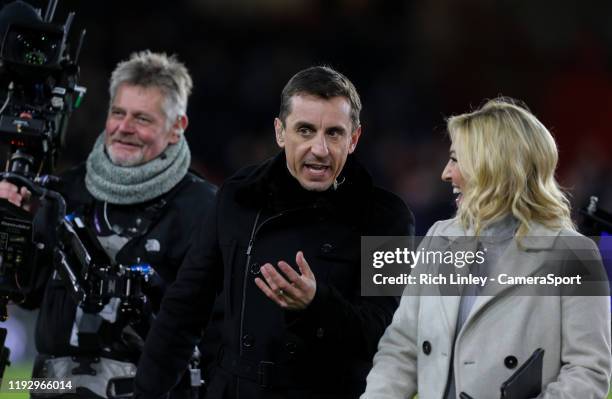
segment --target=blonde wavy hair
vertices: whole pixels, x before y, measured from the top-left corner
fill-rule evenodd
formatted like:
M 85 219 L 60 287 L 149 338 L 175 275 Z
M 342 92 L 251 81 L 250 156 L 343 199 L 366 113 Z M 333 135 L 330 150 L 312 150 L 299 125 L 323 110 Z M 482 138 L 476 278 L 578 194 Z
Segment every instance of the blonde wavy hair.
M 457 217 L 466 229 L 471 226 L 477 235 L 490 223 L 510 213 L 520 222 L 516 237 L 520 239 L 528 233 L 530 222 L 534 221 L 551 228 L 566 228 L 575 230 L 570 214 L 570 203 L 554 176 L 558 161 L 558 151 L 554 138 L 545 126 L 530 112 L 509 98 L 499 98 L 487 101 L 479 110 L 449 118 L 447 124 L 458 162 L 458 166 L 465 182 L 462 191 L 463 199 L 459 205 Z

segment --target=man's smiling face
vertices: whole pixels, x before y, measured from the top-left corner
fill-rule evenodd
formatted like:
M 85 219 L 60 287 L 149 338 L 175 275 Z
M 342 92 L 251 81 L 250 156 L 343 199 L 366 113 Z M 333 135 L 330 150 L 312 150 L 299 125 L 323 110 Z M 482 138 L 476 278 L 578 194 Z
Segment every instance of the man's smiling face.
M 176 123 L 169 124 L 163 107 L 164 95 L 158 87 L 146 87 L 131 85 L 124 83 L 119 86 L 109 110 L 105 128 L 105 146 L 107 153 L 114 164 L 122 166 L 134 166 L 146 163 L 160 155 L 169 144 L 175 144 L 181 137 Z

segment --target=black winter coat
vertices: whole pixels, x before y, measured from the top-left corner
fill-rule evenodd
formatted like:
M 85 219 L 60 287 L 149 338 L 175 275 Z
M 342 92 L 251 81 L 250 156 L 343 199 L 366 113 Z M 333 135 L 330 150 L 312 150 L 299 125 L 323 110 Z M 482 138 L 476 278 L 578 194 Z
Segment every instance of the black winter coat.
M 153 283 L 146 292 L 152 312 L 158 310 L 166 285 L 173 281 L 187 251 L 193 231 L 202 221 L 206 213 L 212 205 L 216 190 L 214 186 L 189 172 L 172 190 L 160 197 L 142 204 L 125 206 L 125 211 L 137 215 L 147 209 L 146 214 L 150 220 L 150 224 L 142 234 L 130 239 L 116 256 L 118 262 L 124 264 L 134 264 L 139 260 L 152 266 L 157 276 L 152 279 Z M 77 304 L 66 288 L 65 284 L 56 277 L 49 278 L 52 269 L 48 268 L 44 283 L 38 293 L 34 292 L 26 306 L 40 308 L 36 326 L 35 339 L 37 351 L 42 354 L 55 356 L 98 355 L 102 353 L 95 349 L 76 347 L 69 345 L 70 336 L 74 321 Z M 58 190 L 65 198 L 67 205 L 67 213 L 81 214 L 83 219 L 93 224 L 91 213 L 95 200 L 86 189 L 84 180 L 86 168 L 82 165 L 62 174 L 62 183 Z M 105 349 L 105 356 L 125 361 L 138 362 L 139 352 L 135 348 L 123 345 L 119 341 L 120 333 L 111 324 L 104 322 L 101 329 L 100 344 L 104 345 L 109 341 L 113 342 L 108 353 Z M 144 337 L 150 326 L 150 320 L 145 317 L 135 328 Z M 159 246 L 153 250 L 147 249 L 147 240 L 157 240 Z
M 216 292 L 223 291 L 224 322 L 221 337 L 222 343 L 213 375 L 208 383 L 207 398 L 236 398 L 245 399 L 268 398 L 357 397 L 365 387 L 365 378 L 379 339 L 390 322 L 397 304 L 397 297 L 360 297 L 360 237 L 367 235 L 408 235 L 413 233 L 414 223 L 411 213 L 398 197 L 373 185 L 367 172 L 350 156 L 340 177 L 338 189 L 321 193 L 305 191 L 287 171 L 284 152 L 258 167 L 246 168 L 228 180 L 220 190 L 215 205 L 178 274 L 176 282 L 168 289 L 157 320 L 149 335 L 136 377 L 136 392 L 145 398 L 158 398 L 176 382 L 180 371 L 184 370 L 190 351 L 208 320 Z M 301 249 L 316 278 L 317 290 L 312 302 L 304 311 L 285 311 L 265 296 L 253 282 L 261 265 L 284 260 L 295 266 L 295 254 Z

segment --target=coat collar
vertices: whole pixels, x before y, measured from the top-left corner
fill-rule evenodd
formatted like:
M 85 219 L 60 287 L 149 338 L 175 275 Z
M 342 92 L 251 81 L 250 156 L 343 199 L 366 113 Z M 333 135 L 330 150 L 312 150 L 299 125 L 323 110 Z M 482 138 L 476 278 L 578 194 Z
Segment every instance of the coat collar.
M 497 276 L 501 273 L 506 273 L 513 276 L 528 276 L 536 274 L 544 260 L 537 255 L 537 251 L 545 251 L 553 248 L 557 239 L 563 231 L 559 229 L 554 230 L 536 222 L 532 222 L 528 233 L 521 241 L 519 246 L 516 240 L 512 240 L 496 264 L 492 266 L 489 276 Z M 465 230 L 456 218 L 451 222 L 438 231 L 436 235 L 447 241 L 443 250 L 458 251 L 462 250 L 475 251 L 479 240 L 473 239 L 473 229 Z M 475 302 L 460 334 L 470 325 L 470 321 L 474 319 L 487 304 L 503 295 L 504 291 L 509 290 L 513 285 L 490 284 L 486 286 Z M 441 295 L 440 299 L 450 333 L 454 336 L 461 297 L 458 291 L 455 295 Z M 444 273 L 455 272 L 463 276 L 469 274 L 469 269 L 465 267 L 460 269 L 450 270 L 445 270 Z
M 543 250 L 552 248 L 557 238 L 561 234 L 561 229 L 551 229 L 537 222 L 531 222 L 528 234 L 521 240 L 521 246 L 527 250 Z M 465 237 L 474 237 L 474 232 L 472 228 L 466 229 L 462 227 L 457 217 L 452 222 L 443 227 L 437 234 L 442 237 L 448 240 L 450 246 L 455 245 L 460 241 L 465 240 Z
M 305 190 L 287 169 L 285 153 L 282 151 L 274 157 L 259 165 L 239 183 L 236 192 L 236 200 L 244 206 L 256 208 L 267 208 L 275 211 L 304 206 L 327 207 L 332 207 L 335 212 L 345 210 L 353 217 L 357 216 L 356 212 L 362 212 L 373 188 L 371 177 L 368 173 L 352 155 L 348 157 L 344 167 L 338 179 L 340 183 L 336 189 L 331 188 L 323 192 L 317 192 Z

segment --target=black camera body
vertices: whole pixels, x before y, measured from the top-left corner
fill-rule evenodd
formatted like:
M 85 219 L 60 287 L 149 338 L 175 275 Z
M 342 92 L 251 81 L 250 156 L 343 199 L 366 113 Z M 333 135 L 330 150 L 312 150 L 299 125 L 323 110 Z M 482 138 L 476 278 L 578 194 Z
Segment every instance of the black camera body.
M 30 213 L 3 200 L 0 204 L 0 307 L 10 301 L 20 301 L 33 287 L 35 275 L 35 251 L 56 245 L 54 236 L 60 226 L 65 205 L 60 195 L 47 189 L 56 179 L 46 174 L 52 173 L 63 143 L 69 117 L 87 90 L 77 85 L 78 71 L 77 62 L 85 31 L 81 32 L 80 41 L 74 56 L 70 54 L 67 39 L 75 13 L 70 13 L 63 26 L 51 23 L 58 0 L 51 0 L 43 19 L 41 13 L 22 1 L 13 2 L 5 6 L 0 13 L 0 34 L 2 38 L 0 53 L 0 143 L 8 152 L 6 169 L 0 177 L 19 186 L 24 186 L 40 199 L 40 212 L 56 214 L 51 223 L 33 223 L 38 213 Z M 0 319 L 6 318 L 6 313 L 0 309 Z
M 11 171 L 29 177 L 38 174 L 52 172 L 59 153 L 64 144 L 64 139 L 69 117 L 75 108 L 79 106 L 86 89 L 77 84 L 79 70 L 77 63 L 85 32 L 81 32 L 79 43 L 73 57 L 70 53 L 67 39 L 75 13 L 70 13 L 64 25 L 57 25 L 50 22 L 58 0 L 50 1 L 44 20 L 38 21 L 34 15 L 18 17 L 16 22 L 11 20 L 20 14 L 13 10 L 17 7 L 28 7 L 26 3 L 19 2 L 8 4 L 2 12 L 9 14 L 3 19 L 6 25 L 0 51 L 0 95 L 5 94 L 0 111 L 0 143 L 9 145 L 11 154 L 18 152 L 27 154 L 31 158 L 10 159 Z
M 3 38 L 0 53 L 0 144 L 8 148 L 7 168 L 0 177 L 18 186 L 27 188 L 37 200 L 37 209 L 31 213 L 0 199 L 0 321 L 6 318 L 6 304 L 10 301 L 18 302 L 25 299 L 36 286 L 39 272 L 41 260 L 52 263 L 68 290 L 85 312 L 98 313 L 111 298 L 119 298 L 121 313 L 137 318 L 146 300 L 142 289 L 152 271 L 148 265 L 115 265 L 101 249 L 97 240 L 71 215 L 66 215 L 66 202 L 54 188 L 59 179 L 51 175 L 62 147 L 70 115 L 80 104 L 87 89 L 78 85 L 78 58 L 86 31 L 81 32 L 79 42 L 74 53 L 69 50 L 68 35 L 75 15 L 72 11 L 63 25 L 51 23 L 58 0 L 50 0 L 43 19 L 41 13 L 22 1 L 16 1 L 4 7 L 0 13 L 0 34 Z

